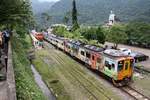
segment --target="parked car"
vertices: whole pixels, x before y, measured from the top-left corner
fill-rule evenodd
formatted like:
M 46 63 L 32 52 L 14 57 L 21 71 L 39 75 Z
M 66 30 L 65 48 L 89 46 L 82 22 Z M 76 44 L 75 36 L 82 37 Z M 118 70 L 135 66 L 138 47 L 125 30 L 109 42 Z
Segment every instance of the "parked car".
M 130 54 L 133 58 L 134 57 L 136 64 L 138 62 L 145 61 L 150 58 L 149 57 L 149 56 L 146 55 L 142 53 L 138 52 L 133 52 Z

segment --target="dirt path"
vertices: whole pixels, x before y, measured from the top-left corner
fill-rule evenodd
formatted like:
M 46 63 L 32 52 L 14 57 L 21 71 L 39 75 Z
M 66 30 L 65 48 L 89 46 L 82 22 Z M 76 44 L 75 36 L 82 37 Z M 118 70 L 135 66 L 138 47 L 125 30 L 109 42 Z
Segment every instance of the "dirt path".
M 120 48 L 126 48 L 131 49 L 131 50 L 136 52 L 140 52 L 150 57 L 150 49 L 146 49 L 137 47 L 131 46 L 120 44 L 117 46 Z M 138 65 L 143 65 L 145 67 L 150 69 L 150 59 L 149 59 L 146 61 L 138 63 Z M 108 42 L 106 42 L 105 45 L 113 46 L 113 44 Z

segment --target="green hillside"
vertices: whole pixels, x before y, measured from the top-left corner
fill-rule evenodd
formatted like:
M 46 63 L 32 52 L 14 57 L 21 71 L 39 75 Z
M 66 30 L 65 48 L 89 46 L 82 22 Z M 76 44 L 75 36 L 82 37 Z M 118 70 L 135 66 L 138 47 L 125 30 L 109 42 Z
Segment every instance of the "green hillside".
M 117 16 L 122 22 L 133 21 L 133 20 L 140 21 L 150 22 L 150 1 L 148 0 L 76 0 L 77 4 L 78 11 L 79 15 L 79 20 L 80 24 L 102 24 L 108 20 L 109 14 L 112 9 Z M 56 3 L 48 10 L 49 14 L 53 16 L 52 20 L 51 18 L 52 23 L 61 23 L 63 22 L 63 18 L 66 12 L 71 11 L 72 7 L 72 0 L 62 0 Z

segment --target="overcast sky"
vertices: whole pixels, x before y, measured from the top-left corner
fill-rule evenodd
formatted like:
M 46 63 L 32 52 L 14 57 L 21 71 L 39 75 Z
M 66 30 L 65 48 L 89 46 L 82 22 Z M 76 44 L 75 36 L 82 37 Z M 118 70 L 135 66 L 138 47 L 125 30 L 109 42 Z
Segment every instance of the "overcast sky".
M 61 0 L 40 0 L 38 0 L 42 2 L 43 1 L 43 2 L 45 1 L 52 2 L 56 2 Z

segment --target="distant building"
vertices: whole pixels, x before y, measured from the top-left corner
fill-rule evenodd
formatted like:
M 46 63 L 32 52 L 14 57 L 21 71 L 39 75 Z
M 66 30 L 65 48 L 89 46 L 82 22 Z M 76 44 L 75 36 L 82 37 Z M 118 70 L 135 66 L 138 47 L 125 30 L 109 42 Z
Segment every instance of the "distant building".
M 114 11 L 111 11 L 109 17 L 108 21 L 106 23 L 105 21 L 106 24 L 102 27 L 110 27 L 117 23 L 121 22 L 120 21 L 113 12 Z
M 113 12 L 112 10 L 109 16 L 109 20 L 108 25 L 111 26 L 115 24 L 116 22 L 116 17 L 114 13 Z

